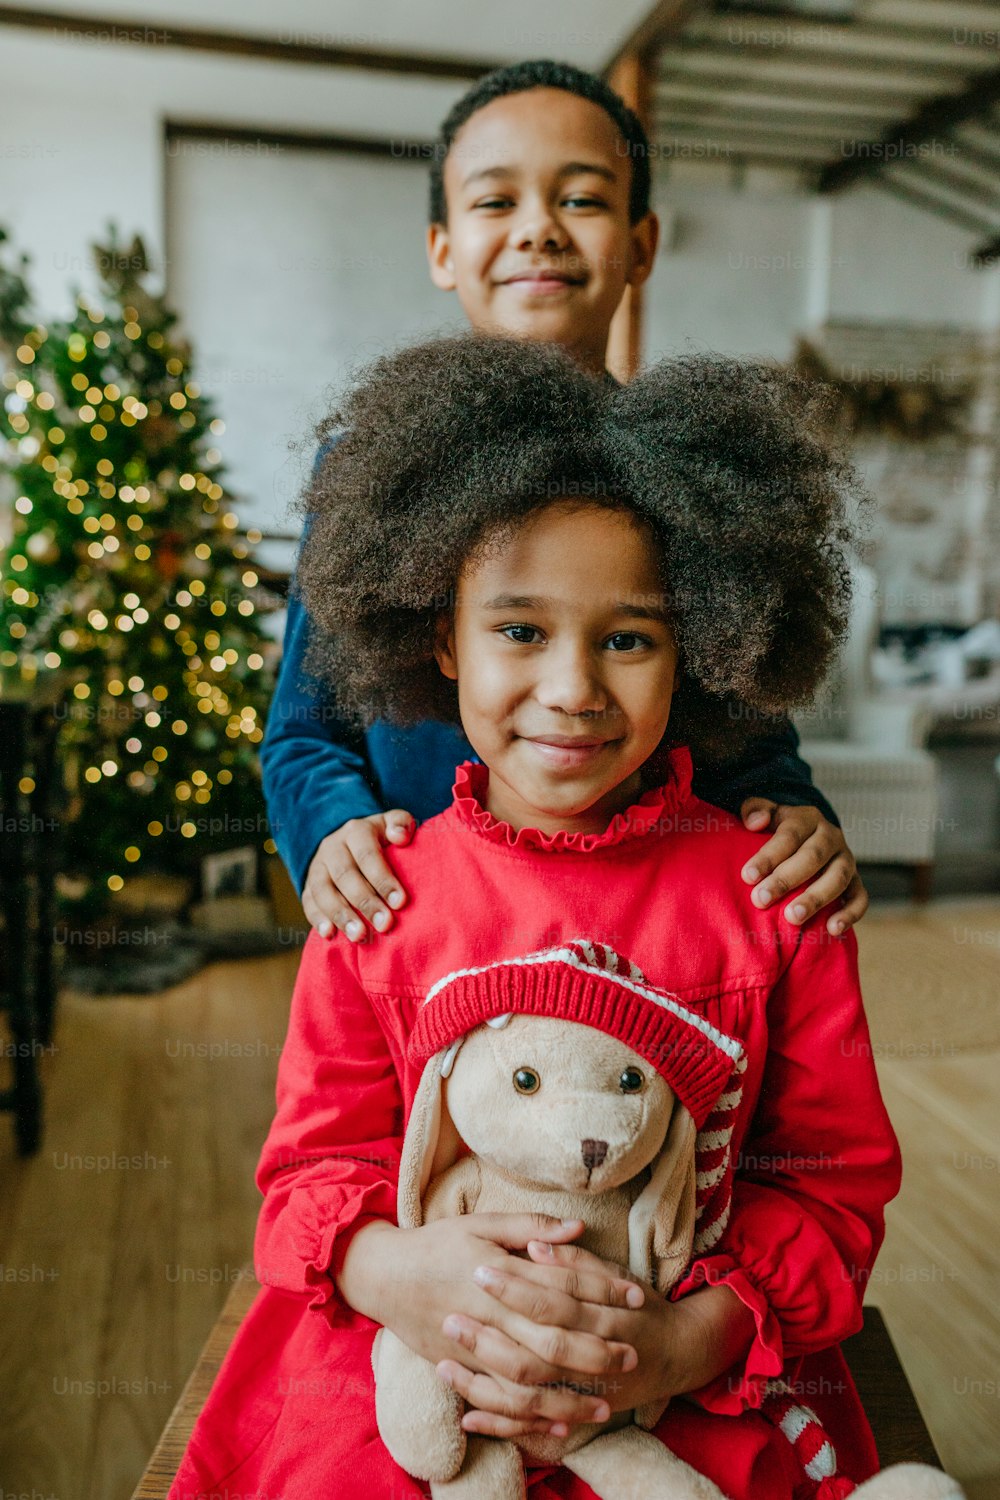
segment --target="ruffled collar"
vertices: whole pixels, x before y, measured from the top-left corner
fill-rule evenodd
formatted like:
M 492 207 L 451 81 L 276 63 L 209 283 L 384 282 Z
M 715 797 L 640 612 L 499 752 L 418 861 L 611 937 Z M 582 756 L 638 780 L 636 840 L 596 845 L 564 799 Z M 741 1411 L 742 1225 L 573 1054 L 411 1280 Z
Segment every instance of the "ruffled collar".
M 550 833 L 529 827 L 514 830 L 510 824 L 494 816 L 483 806 L 490 772 L 484 764 L 468 761 L 457 767 L 451 812 L 464 825 L 494 843 L 518 850 L 586 853 L 623 844 L 654 834 L 666 832 L 668 825 L 663 822 L 687 802 L 691 794 L 692 764 L 690 752 L 685 746 L 670 751 L 667 757 L 668 778 L 663 785 L 648 790 L 634 803 L 613 817 L 606 830 L 600 833 L 567 832 L 562 830 Z

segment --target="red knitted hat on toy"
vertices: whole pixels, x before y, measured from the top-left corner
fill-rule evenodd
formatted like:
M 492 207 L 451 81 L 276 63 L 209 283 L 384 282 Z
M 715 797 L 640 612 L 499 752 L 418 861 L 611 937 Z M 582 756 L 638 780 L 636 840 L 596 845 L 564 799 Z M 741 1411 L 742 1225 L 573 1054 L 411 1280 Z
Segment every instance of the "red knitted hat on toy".
M 435 983 L 426 995 L 408 1045 L 409 1060 L 420 1065 L 482 1023 L 510 1014 L 530 1014 L 564 1018 L 612 1034 L 649 1062 L 661 1074 L 701 1129 L 744 1057 L 740 1042 L 720 1031 L 670 993 L 649 984 L 638 967 L 606 945 L 579 938 L 553 948 L 453 972 Z

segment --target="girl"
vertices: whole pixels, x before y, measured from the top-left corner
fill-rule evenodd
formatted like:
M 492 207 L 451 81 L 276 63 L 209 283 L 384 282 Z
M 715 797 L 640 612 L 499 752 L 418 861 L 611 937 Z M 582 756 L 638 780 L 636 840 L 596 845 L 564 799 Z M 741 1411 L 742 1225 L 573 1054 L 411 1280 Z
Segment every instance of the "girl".
M 862 1294 L 883 1234 L 883 1207 L 899 1188 L 899 1152 L 879 1094 L 858 986 L 855 940 L 830 938 L 819 919 L 798 929 L 746 904 L 738 871 L 763 838 L 691 795 L 691 756 L 757 733 L 812 693 L 844 627 L 849 591 L 844 561 L 855 479 L 814 437 L 808 392 L 783 373 L 721 360 L 668 361 L 623 389 L 592 379 L 554 347 L 471 337 L 432 343 L 378 361 L 318 434 L 344 427 L 305 497 L 312 523 L 298 574 L 308 610 L 322 628 L 310 647 L 309 669 L 337 682 L 339 701 L 359 722 L 458 719 L 478 759 L 458 767 L 451 806 L 419 827 L 392 865 L 426 897 L 375 945 L 308 937 L 278 1077 L 278 1109 L 257 1173 L 264 1199 L 254 1254 L 261 1289 L 196 1428 L 171 1497 L 418 1497 L 428 1490 L 395 1465 L 377 1434 L 370 1352 L 378 1325 L 390 1327 L 470 1403 L 465 1429 L 489 1436 L 552 1432 L 670 1397 L 656 1435 L 735 1500 L 789 1500 L 845 1493 L 878 1468 L 872 1438 L 837 1344 L 860 1326 Z M 403 1231 L 394 1222 L 402 1131 L 420 1073 L 406 1049 L 420 1001 L 443 976 L 550 948 L 582 935 L 616 950 L 744 1049 L 748 1062 L 725 1167 L 700 1184 L 708 1205 L 692 1262 L 668 1299 L 575 1245 L 585 1226 L 535 1216 L 474 1214 Z M 771 1409 L 778 1378 L 819 1417 L 838 1453 L 841 1488 L 821 1490 Z M 593 1492 L 564 1468 L 529 1470 L 532 1497 L 586 1500 Z

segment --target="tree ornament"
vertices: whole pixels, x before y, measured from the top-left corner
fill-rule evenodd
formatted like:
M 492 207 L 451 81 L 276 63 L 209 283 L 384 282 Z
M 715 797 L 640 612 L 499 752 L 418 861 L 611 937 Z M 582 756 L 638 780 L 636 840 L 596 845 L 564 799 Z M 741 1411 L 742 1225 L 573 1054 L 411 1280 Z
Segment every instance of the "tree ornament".
M 55 563 L 59 559 L 60 550 L 51 529 L 47 528 L 28 536 L 24 545 L 27 555 L 34 561 L 48 565 Z

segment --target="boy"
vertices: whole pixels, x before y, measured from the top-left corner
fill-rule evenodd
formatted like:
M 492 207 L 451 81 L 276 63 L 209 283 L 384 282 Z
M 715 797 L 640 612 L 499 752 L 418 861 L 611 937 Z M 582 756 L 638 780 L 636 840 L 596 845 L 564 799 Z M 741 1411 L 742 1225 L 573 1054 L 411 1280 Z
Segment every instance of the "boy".
M 453 108 L 443 125 L 432 169 L 428 260 L 434 285 L 456 293 L 472 327 L 484 332 L 559 344 L 596 377 L 612 379 L 604 367 L 611 320 L 628 284 L 639 285 L 651 274 L 659 225 L 649 206 L 649 146 L 638 119 L 602 80 L 569 66 L 541 60 L 500 69 L 481 80 Z M 388 928 L 407 898 L 381 853 L 383 843 L 405 844 L 417 823 L 447 807 L 455 766 L 474 754 L 459 729 L 429 722 L 404 731 L 379 724 L 360 737 L 340 720 L 330 693 L 311 684 L 302 669 L 310 620 L 292 592 L 283 662 L 262 748 L 264 784 L 272 830 L 311 923 L 327 938 L 339 929 L 354 943 Z M 863 916 L 869 902 L 840 828 L 797 752 L 797 737 L 791 725 L 756 741 L 748 758 L 695 769 L 697 795 L 740 816 L 750 830 L 772 827 L 775 834 L 742 872 L 755 905 L 762 908 L 812 878 L 783 914 L 798 925 L 840 896 L 844 903 L 826 920 L 829 932 L 839 935 Z

